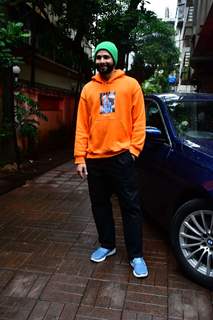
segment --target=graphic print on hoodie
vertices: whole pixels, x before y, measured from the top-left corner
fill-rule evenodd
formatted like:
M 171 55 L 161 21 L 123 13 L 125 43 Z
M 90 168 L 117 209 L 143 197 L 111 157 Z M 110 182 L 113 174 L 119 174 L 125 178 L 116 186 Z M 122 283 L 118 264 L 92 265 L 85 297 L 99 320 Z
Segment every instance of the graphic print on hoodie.
M 108 92 L 100 93 L 100 114 L 106 114 L 110 113 L 115 112 L 115 91 L 111 91 L 113 92 Z

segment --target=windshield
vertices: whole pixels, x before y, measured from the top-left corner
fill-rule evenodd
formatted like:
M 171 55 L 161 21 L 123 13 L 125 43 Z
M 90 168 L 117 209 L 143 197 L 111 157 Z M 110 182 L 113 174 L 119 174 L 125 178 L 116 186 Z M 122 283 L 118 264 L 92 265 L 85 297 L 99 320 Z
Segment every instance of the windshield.
M 213 101 L 185 101 L 171 100 L 167 102 L 168 110 L 175 128 L 178 136 L 187 139 L 213 139 Z

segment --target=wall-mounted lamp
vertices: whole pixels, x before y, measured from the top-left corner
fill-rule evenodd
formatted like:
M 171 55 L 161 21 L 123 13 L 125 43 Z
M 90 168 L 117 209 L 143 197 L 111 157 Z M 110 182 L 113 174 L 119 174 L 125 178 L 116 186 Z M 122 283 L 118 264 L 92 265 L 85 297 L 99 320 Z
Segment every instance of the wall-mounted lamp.
M 18 82 L 18 78 L 21 71 L 21 69 L 18 65 L 14 65 L 12 68 L 12 70 L 14 77 L 14 81 L 17 82 Z

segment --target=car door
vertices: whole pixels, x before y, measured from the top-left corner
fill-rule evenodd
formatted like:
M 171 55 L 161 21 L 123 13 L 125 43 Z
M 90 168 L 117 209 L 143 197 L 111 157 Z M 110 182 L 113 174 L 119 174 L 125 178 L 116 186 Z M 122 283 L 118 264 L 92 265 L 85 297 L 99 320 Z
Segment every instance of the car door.
M 168 209 L 172 202 L 173 193 L 174 173 L 169 162 L 170 157 L 174 151 L 167 127 L 166 122 L 158 102 L 151 98 L 146 100 L 146 109 L 147 127 L 154 127 L 159 129 L 161 133 L 158 137 L 147 134 L 144 148 L 138 160 L 137 164 L 140 189 L 141 193 L 142 205 L 145 211 L 152 215 L 160 215 L 159 220 L 163 221 L 162 215 L 166 215 Z

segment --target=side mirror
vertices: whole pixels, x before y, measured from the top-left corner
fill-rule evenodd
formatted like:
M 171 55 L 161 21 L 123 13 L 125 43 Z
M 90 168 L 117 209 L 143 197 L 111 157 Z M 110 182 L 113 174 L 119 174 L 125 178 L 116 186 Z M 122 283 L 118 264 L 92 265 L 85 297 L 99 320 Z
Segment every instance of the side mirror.
M 146 135 L 148 139 L 153 139 L 160 138 L 161 134 L 161 130 L 158 129 L 158 128 L 150 126 L 147 126 L 146 129 Z

